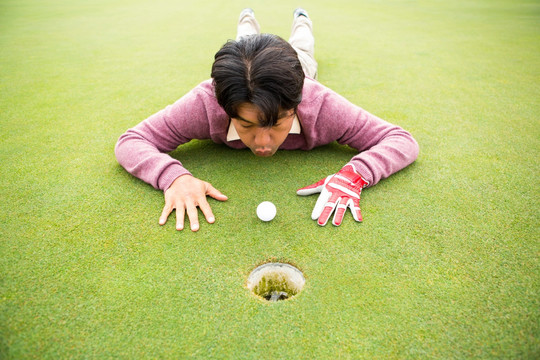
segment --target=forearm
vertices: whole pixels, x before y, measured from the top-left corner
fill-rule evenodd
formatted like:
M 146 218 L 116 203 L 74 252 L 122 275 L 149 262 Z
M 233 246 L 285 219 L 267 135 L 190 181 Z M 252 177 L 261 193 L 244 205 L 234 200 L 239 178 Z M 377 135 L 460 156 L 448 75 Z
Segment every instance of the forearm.
M 417 143 L 410 133 L 398 126 L 392 124 L 374 115 L 354 104 L 335 92 L 318 84 L 310 83 L 317 96 L 312 96 L 311 102 L 318 106 L 318 110 L 316 123 L 309 123 L 303 128 L 321 143 L 327 143 L 336 140 L 343 145 L 347 145 L 357 150 L 359 154 L 353 157 L 350 162 L 368 183 L 371 187 L 383 179 L 411 164 L 417 158 L 419 150 Z M 302 108 L 306 117 L 312 116 L 310 108 Z
M 146 139 L 134 129 L 130 129 L 118 139 L 115 149 L 115 154 L 118 161 L 130 174 L 150 184 L 157 189 L 166 190 L 176 178 L 182 175 L 189 174 L 189 171 L 182 166 L 181 162 L 162 152 L 153 144 Z
M 410 133 L 398 127 L 390 128 L 384 136 L 379 139 L 378 143 L 354 156 L 349 163 L 353 165 L 358 172 L 369 182 L 369 186 L 373 186 L 383 179 L 403 169 L 415 161 L 419 152 L 419 145 Z
M 133 128 L 126 131 L 119 139 L 116 145 L 115 152 L 118 162 L 130 173 L 158 189 L 166 190 L 176 178 L 189 173 L 178 160 L 172 158 L 168 153 L 174 150 L 180 145 L 184 144 L 195 138 L 201 139 L 210 137 L 209 124 L 205 102 L 202 100 L 204 93 L 195 89 L 171 105 L 151 116 Z
M 353 157 L 349 163 L 353 165 L 358 172 L 369 182 L 369 186 L 375 185 L 382 179 L 386 178 L 409 165 L 416 160 L 419 152 L 418 144 L 409 132 L 396 125 L 390 123 L 362 109 L 359 108 L 355 111 L 349 111 L 355 116 L 348 120 L 349 125 L 346 130 L 338 141 L 343 144 L 346 144 L 358 150 L 359 154 Z

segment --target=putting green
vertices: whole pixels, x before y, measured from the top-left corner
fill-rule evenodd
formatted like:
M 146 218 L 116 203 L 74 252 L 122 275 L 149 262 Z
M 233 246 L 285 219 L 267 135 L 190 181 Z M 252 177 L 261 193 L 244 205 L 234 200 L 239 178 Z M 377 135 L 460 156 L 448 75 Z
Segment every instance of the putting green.
M 309 218 L 317 197 L 297 197 L 295 190 L 338 170 L 355 152 L 334 143 L 308 152 L 280 152 L 268 160 L 206 141 L 194 141 L 171 153 L 198 177 L 210 182 L 230 198 L 227 202 L 210 201 L 217 221 L 211 225 L 202 221 L 200 232 L 175 231 L 174 221 L 158 226 L 164 195 L 126 173 L 115 161 L 113 150 L 117 138 L 127 129 L 176 100 L 209 75 L 214 54 L 227 38 L 234 38 L 236 20 L 244 1 L 126 1 L 8 0 L 0 4 L 0 358 L 400 358 L 534 358 L 540 354 L 539 188 L 540 110 L 540 3 L 526 0 L 390 1 L 312 1 L 305 5 L 314 23 L 320 81 L 369 111 L 412 132 L 422 148 L 416 163 L 362 193 L 363 224 L 356 224 L 349 213 L 340 227 L 319 227 Z M 257 297 L 246 286 L 252 270 L 266 261 L 292 263 L 306 276 L 303 290 L 291 299 L 270 303 Z M 288 38 L 294 8 L 285 0 L 250 2 L 264 30 Z M 256 206 L 264 200 L 273 201 L 279 214 L 267 224 L 256 218 Z

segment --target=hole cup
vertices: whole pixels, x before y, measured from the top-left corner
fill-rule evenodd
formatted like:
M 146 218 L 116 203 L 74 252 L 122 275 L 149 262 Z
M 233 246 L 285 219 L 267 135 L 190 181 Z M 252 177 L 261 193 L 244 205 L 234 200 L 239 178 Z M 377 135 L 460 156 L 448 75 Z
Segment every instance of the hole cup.
M 274 302 L 288 299 L 298 294 L 303 288 L 305 284 L 305 279 L 302 272 L 298 269 L 290 264 L 289 263 L 266 263 L 255 268 L 248 277 L 247 286 L 254 294 L 268 301 Z

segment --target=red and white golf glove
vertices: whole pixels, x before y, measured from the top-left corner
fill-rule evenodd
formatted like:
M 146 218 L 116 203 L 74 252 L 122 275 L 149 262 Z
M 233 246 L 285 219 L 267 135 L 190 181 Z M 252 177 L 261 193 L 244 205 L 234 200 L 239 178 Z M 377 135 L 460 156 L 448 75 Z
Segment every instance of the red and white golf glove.
M 362 219 L 361 211 L 359 205 L 361 191 L 364 187 L 368 186 L 368 182 L 358 174 L 352 165 L 348 164 L 337 173 L 329 176 L 321 180 L 316 183 L 297 190 L 297 194 L 302 196 L 320 193 L 319 197 L 313 210 L 312 215 L 313 220 L 318 220 L 318 225 L 325 226 L 335 209 L 335 212 L 332 223 L 336 226 L 340 225 L 343 219 L 347 207 L 349 207 L 355 220 L 360 222 Z

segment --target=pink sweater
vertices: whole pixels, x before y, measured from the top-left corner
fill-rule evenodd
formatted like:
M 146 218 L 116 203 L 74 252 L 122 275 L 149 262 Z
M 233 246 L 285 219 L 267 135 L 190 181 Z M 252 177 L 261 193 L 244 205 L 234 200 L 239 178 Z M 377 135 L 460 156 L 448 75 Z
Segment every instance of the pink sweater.
M 296 149 L 307 150 L 336 141 L 341 144 L 346 144 L 360 152 L 349 161 L 368 182 L 370 186 L 411 164 L 418 156 L 418 144 L 408 132 L 371 114 L 314 80 L 306 78 L 303 90 L 303 99 L 297 110 L 298 118 L 301 124 L 301 134 L 290 134 L 279 149 L 289 150 Z M 115 151 L 118 162 L 130 173 L 158 189 L 166 190 L 178 176 L 190 173 L 180 162 L 166 154 L 193 139 L 210 139 L 216 143 L 223 143 L 233 148 L 239 149 L 247 147 L 239 140 L 227 141 L 227 135 L 230 119 L 217 102 L 211 80 L 206 80 L 173 104 L 151 116 L 133 128 L 126 131 L 118 140 Z

